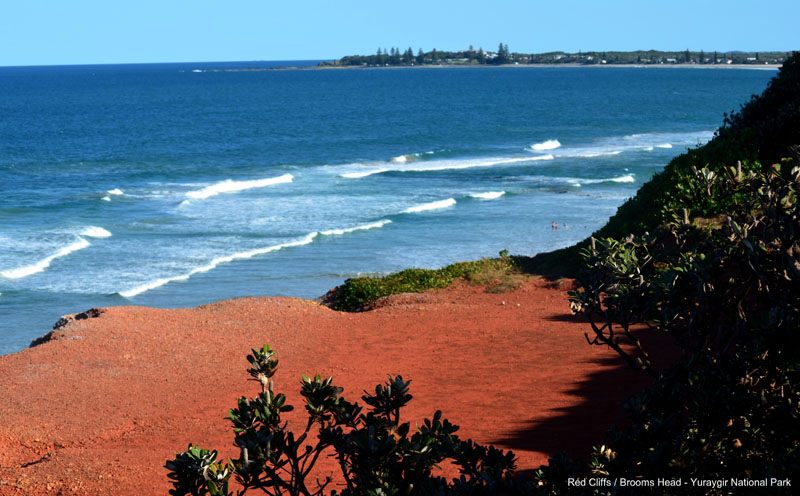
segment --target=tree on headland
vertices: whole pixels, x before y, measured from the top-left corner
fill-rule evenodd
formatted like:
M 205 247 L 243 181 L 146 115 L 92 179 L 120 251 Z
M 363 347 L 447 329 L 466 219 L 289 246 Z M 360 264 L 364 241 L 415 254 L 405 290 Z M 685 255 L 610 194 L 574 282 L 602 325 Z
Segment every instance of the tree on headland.
M 508 45 L 504 45 L 503 43 L 500 43 L 498 49 L 497 56 L 494 60 L 494 63 L 499 64 L 507 64 L 510 60 L 508 48 Z
M 425 57 L 422 49 L 421 47 L 418 51 L 417 58 L 416 56 L 416 61 L 419 65 L 423 65 L 425 62 Z

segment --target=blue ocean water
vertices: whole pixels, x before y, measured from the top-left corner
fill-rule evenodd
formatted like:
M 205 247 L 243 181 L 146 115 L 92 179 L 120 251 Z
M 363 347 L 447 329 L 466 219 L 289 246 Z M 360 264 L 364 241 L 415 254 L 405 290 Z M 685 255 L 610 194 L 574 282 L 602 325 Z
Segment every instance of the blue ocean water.
M 385 273 L 411 267 L 436 267 L 456 261 L 497 255 L 504 248 L 515 254 L 533 254 L 573 244 L 602 226 L 617 207 L 672 157 L 711 138 L 722 117 L 765 87 L 775 71 L 672 68 L 482 68 L 230 71 L 250 66 L 308 65 L 312 62 L 271 62 L 0 68 L 0 354 L 18 351 L 49 330 L 59 316 L 96 306 L 129 305 L 184 307 L 245 295 L 318 297 L 350 276 Z

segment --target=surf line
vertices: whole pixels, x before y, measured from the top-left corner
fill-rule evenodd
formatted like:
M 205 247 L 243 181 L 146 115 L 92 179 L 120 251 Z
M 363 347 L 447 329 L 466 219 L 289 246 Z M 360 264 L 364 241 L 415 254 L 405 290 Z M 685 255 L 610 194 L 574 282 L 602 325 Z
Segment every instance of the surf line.
M 91 243 L 81 236 L 100 238 L 110 237 L 111 233 L 103 228 L 94 226 L 90 226 L 79 233 L 77 240 L 61 248 L 57 252 L 29 265 L 0 272 L 0 276 L 10 279 L 20 279 L 46 270 L 54 260 L 68 255 L 74 252 L 91 246 Z
M 170 277 L 160 278 L 117 294 L 126 298 L 131 298 L 150 290 L 163 286 L 172 282 L 189 280 L 193 275 L 211 271 L 221 264 L 248 259 L 261 255 L 292 247 L 298 247 L 312 243 L 319 236 L 326 236 L 341 235 L 358 231 L 379 228 L 391 222 L 387 218 L 372 223 L 341 229 L 333 229 L 319 232 L 315 231 L 308 234 L 299 239 L 262 248 L 240 252 L 225 256 L 215 258 L 205 265 L 195 268 L 183 274 Z

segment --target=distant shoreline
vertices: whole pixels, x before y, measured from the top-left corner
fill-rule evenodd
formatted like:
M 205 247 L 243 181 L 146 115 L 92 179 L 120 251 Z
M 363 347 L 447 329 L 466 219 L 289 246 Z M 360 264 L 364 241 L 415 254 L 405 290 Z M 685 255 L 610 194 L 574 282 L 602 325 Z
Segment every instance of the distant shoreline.
M 435 64 L 399 66 L 395 65 L 389 66 L 310 66 L 256 67 L 221 69 L 198 69 L 193 72 L 248 72 L 281 71 L 354 70 L 438 69 L 457 68 L 473 69 L 500 68 L 611 68 L 672 69 L 679 68 L 702 69 L 739 69 L 762 70 L 778 70 L 782 64 L 710 64 L 706 65 L 694 64 L 583 64 L 566 63 L 562 64 L 507 64 L 497 65 L 477 64 L 473 65 L 459 64 Z

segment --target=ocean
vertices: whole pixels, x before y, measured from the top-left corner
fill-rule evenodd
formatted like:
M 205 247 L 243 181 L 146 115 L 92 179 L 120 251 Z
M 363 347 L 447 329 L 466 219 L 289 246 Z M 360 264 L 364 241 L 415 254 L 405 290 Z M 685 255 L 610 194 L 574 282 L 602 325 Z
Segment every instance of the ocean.
M 496 256 L 501 249 L 526 256 L 574 244 L 604 225 L 616 208 L 674 156 L 709 140 L 727 113 L 763 90 L 775 71 L 744 69 L 549 67 L 247 71 L 240 68 L 314 65 L 313 61 L 0 68 L 0 354 L 16 352 L 50 330 L 61 315 L 100 306 L 139 305 L 176 309 L 244 295 L 318 297 L 350 277 L 388 273 L 411 267 L 436 268 L 457 261 Z

